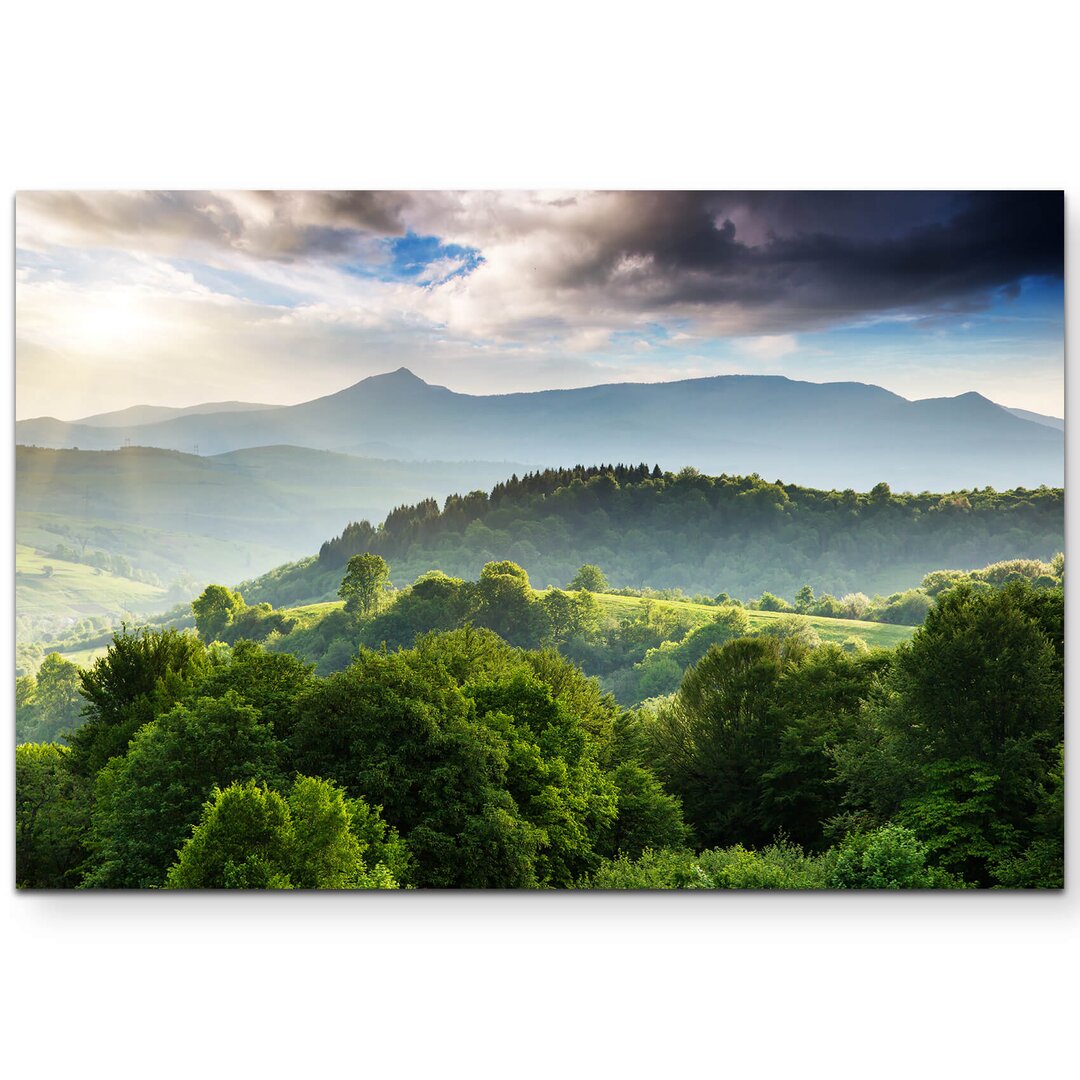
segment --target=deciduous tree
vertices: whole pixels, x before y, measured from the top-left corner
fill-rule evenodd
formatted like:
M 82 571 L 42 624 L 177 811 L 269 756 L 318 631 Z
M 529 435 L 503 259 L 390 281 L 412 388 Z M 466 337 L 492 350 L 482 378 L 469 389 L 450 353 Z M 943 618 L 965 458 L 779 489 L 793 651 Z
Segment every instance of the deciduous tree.
M 191 605 L 200 637 L 207 643 L 222 639 L 224 632 L 244 610 L 246 606 L 243 596 L 222 585 L 210 584 Z
M 317 778 L 298 776 L 285 796 L 251 780 L 215 789 L 203 810 L 201 819 L 178 853 L 177 862 L 168 870 L 166 888 L 271 888 L 340 889 L 395 888 L 399 886 L 387 865 L 364 858 L 368 845 L 353 831 L 353 809 L 362 805 L 358 800 L 347 802 L 340 787 Z
M 200 808 L 214 788 L 249 779 L 275 781 L 281 778 L 281 749 L 269 725 L 261 723 L 258 711 L 230 689 L 219 699 L 205 697 L 175 707 L 141 729 L 133 739 L 126 756 L 113 759 L 97 774 L 91 832 L 92 868 L 84 884 L 105 887 L 153 887 L 161 885 L 176 852 L 199 817 Z
M 339 590 L 338 594 L 345 602 L 345 610 L 351 615 L 361 618 L 368 618 L 376 613 L 389 580 L 389 566 L 381 556 L 369 552 L 349 558 L 345 575 Z
M 609 584 L 602 570 L 594 564 L 584 564 L 580 568 L 574 578 L 570 583 L 569 588 L 574 591 L 583 589 L 595 593 L 602 593 L 608 590 Z

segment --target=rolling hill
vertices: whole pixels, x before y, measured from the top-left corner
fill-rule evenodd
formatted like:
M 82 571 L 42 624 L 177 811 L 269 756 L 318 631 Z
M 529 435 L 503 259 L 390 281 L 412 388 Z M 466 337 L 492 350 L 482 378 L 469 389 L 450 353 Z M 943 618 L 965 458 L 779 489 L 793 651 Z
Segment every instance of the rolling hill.
M 146 405 L 137 405 L 119 410 L 97 414 L 74 421 L 74 425 L 98 427 L 127 427 L 155 423 L 187 415 L 204 415 L 221 412 L 238 412 L 262 410 L 275 407 L 270 405 L 235 401 L 204 403 L 186 407 L 173 407 Z
M 426 383 L 403 368 L 362 381 L 337 393 L 294 406 L 181 415 L 155 423 L 105 427 L 41 418 L 17 422 L 16 439 L 23 445 L 111 450 L 130 444 L 215 455 L 258 446 L 286 445 L 344 453 L 446 461 L 515 460 L 537 468 L 603 461 L 655 462 L 672 471 L 688 464 L 712 473 L 759 474 L 811 486 L 867 490 L 881 480 L 907 491 L 1054 486 L 1064 483 L 1064 433 L 997 405 L 976 393 L 913 402 L 876 386 L 853 382 L 816 384 L 775 376 L 734 375 L 654 384 L 621 383 L 577 389 L 485 396 L 466 395 Z
M 797 614 L 786 614 L 772 611 L 748 610 L 747 615 L 752 632 L 761 632 L 780 620 L 791 620 L 814 629 L 823 641 L 841 644 L 851 636 L 860 636 L 870 647 L 892 647 L 910 638 L 916 627 L 860 620 L 828 618 Z M 680 624 L 692 629 L 711 623 L 717 616 L 717 607 L 681 600 L 666 600 L 598 592 L 594 597 L 603 616 L 616 621 L 648 607 L 666 612 L 677 617 Z M 325 601 L 281 609 L 282 613 L 303 628 L 309 628 L 331 613 L 342 609 L 343 601 Z M 549 590 L 534 590 L 536 597 L 543 597 Z
M 34 640 L 41 629 L 56 631 L 89 617 L 120 618 L 163 611 L 169 605 L 164 589 L 82 564 L 56 558 L 22 544 L 16 544 L 15 587 L 17 619 L 16 638 L 20 641 Z
M 864 494 L 770 484 L 753 477 L 711 477 L 695 472 L 665 473 L 645 467 L 590 468 L 532 473 L 498 484 L 488 496 L 481 492 L 447 500 L 441 508 L 432 500 L 396 509 L 378 528 L 361 521 L 320 546 L 318 556 L 272 572 L 242 586 L 248 602 L 267 601 L 280 606 L 334 598 L 349 557 L 371 550 L 390 562 L 392 581 L 401 587 L 431 569 L 473 580 L 487 561 L 507 559 L 523 565 L 536 585 L 567 585 L 583 563 L 596 563 L 615 587 L 678 589 L 713 596 L 723 591 L 746 601 L 767 590 L 790 600 L 804 583 L 837 596 L 852 592 L 891 594 L 916 586 L 929 571 L 945 568 L 967 568 L 1019 557 L 1047 560 L 1064 546 L 1064 500 L 1062 490 L 896 494 L 880 489 Z
M 52 562 L 57 551 L 106 552 L 158 577 L 161 582 L 160 597 L 179 578 L 184 585 L 182 600 L 210 580 L 236 581 L 307 554 L 357 516 L 381 518 L 399 502 L 492 484 L 513 472 L 513 463 L 455 463 L 382 461 L 293 447 L 270 446 L 205 458 L 161 449 L 135 447 L 112 451 L 60 450 L 18 447 L 16 454 L 16 535 L 19 543 Z M 32 615 L 65 611 L 65 592 L 56 592 L 62 583 L 59 575 L 35 581 L 35 590 L 20 592 L 19 614 Z M 77 605 L 66 604 L 67 614 L 77 616 Z

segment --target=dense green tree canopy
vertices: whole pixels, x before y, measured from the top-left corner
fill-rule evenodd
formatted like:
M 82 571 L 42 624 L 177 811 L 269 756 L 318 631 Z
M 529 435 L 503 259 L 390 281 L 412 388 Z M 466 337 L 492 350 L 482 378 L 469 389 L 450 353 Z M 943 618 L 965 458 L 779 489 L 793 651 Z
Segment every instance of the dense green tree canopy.
M 929 608 L 924 624 L 897 649 L 871 649 L 858 640 L 824 644 L 805 615 L 697 605 L 697 622 L 682 622 L 679 604 L 591 592 L 533 591 L 520 564 L 494 559 L 474 582 L 427 574 L 376 615 L 321 608 L 291 613 L 299 627 L 262 647 L 240 634 L 209 648 L 193 633 L 124 630 L 78 683 L 88 720 L 70 736 L 72 747 L 28 742 L 17 749 L 17 883 L 24 887 L 577 887 L 842 888 L 1061 887 L 1064 879 L 1064 620 L 1062 564 L 1012 560 L 973 572 L 931 573 L 917 595 Z M 54 717 L 73 707 L 72 664 L 54 655 L 16 685 L 18 717 Z M 635 702 L 647 691 L 660 695 L 629 713 L 574 661 L 580 660 Z M 812 611 L 829 599 L 806 589 L 797 600 Z M 766 491 L 756 512 L 784 512 Z M 687 471 L 677 483 L 692 490 L 701 478 Z
M 125 629 L 115 636 L 106 654 L 81 674 L 81 692 L 87 700 L 86 709 L 87 721 L 69 740 L 73 748 L 73 765 L 83 776 L 92 776 L 113 756 L 125 753 L 128 743 L 138 729 L 188 694 L 192 686 L 206 671 L 210 661 L 205 647 L 194 635 L 170 629 L 129 632 Z
M 526 885 L 570 885 L 590 870 L 604 851 L 618 848 L 623 839 L 637 850 L 645 843 L 668 842 L 685 836 L 677 803 L 660 790 L 646 768 L 618 759 L 614 737 L 616 709 L 580 671 L 553 652 L 522 654 L 488 631 L 466 629 L 420 639 L 415 649 L 393 654 L 363 652 L 348 670 L 321 683 L 305 696 L 293 739 L 298 769 L 334 780 L 350 792 L 382 805 L 387 821 L 399 829 L 416 862 L 415 883 L 434 886 L 511 887 Z
M 166 872 L 213 788 L 248 779 L 278 781 L 282 774 L 282 748 L 269 725 L 261 721 L 259 712 L 230 689 L 220 699 L 201 697 L 188 704 L 179 704 L 150 722 L 136 733 L 126 756 L 114 758 L 97 775 L 91 825 L 91 869 L 85 884 L 117 888 L 161 886 Z
M 944 591 L 909 645 L 897 650 L 892 673 L 881 694 L 873 697 L 866 728 L 839 754 L 841 776 L 850 789 L 849 804 L 865 806 L 878 820 L 894 814 L 926 841 L 936 862 L 982 884 L 992 882 L 994 864 L 1015 855 L 1034 840 L 1043 779 L 1051 774 L 1063 735 L 1063 598 L 1060 591 L 1044 591 L 1018 580 L 998 589 L 978 590 L 964 584 Z
M 887 594 L 915 583 L 921 575 L 940 567 L 970 567 L 1017 556 L 1045 559 L 1063 548 L 1063 490 L 1046 488 L 998 492 L 988 488 L 957 493 L 893 493 L 883 484 L 868 493 L 825 491 L 769 482 L 760 477 L 666 473 L 654 467 L 618 465 L 545 470 L 509 480 L 490 491 L 448 497 L 441 510 L 432 500 L 394 510 L 379 527 L 356 522 L 322 546 L 318 559 L 245 586 L 245 595 L 277 604 L 334 595 L 349 557 L 366 551 L 384 556 L 407 581 L 433 568 L 464 578 L 474 578 L 485 561 L 511 558 L 525 566 L 534 581 L 566 586 L 584 563 L 600 567 L 615 586 L 677 587 L 714 596 L 721 589 L 746 600 L 766 590 L 789 599 L 803 586 L 839 597 L 858 589 Z
M 353 813 L 340 788 L 324 780 L 298 776 L 285 796 L 251 780 L 215 789 L 203 812 L 201 820 L 178 853 L 178 858 L 167 874 L 166 887 L 174 889 L 205 888 L 273 888 L 334 889 L 397 888 L 397 883 L 387 865 L 365 862 L 366 844 L 353 831 Z
M 46 655 L 35 676 L 23 676 L 16 681 L 16 736 L 18 742 L 49 742 L 62 737 L 81 723 L 84 700 L 80 692 L 80 672 L 78 666 L 54 652 Z
M 768 841 L 757 811 L 761 792 L 760 777 L 775 754 L 780 728 L 772 708 L 774 691 L 784 669 L 797 659 L 786 655 L 782 641 L 769 637 L 735 639 L 712 649 L 688 672 L 673 702 L 661 709 L 651 730 L 657 769 L 671 791 L 682 798 L 688 818 L 700 842 L 707 845 Z
M 79 865 L 85 855 L 84 840 L 89 817 L 87 791 L 70 767 L 70 750 L 56 744 L 24 744 L 16 747 L 16 805 L 15 809 L 16 851 L 16 885 L 20 888 L 69 888 L 77 882 Z

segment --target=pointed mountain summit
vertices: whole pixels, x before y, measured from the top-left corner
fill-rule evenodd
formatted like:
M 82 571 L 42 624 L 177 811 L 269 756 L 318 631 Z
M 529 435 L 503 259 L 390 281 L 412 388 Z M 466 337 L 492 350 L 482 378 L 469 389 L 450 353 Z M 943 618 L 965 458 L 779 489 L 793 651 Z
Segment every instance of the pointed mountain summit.
M 364 386 L 370 389 L 395 388 L 416 388 L 425 387 L 430 385 L 406 367 L 402 366 L 393 371 L 368 376 L 347 389 L 354 390 Z
M 419 384 L 425 386 L 429 384 L 406 367 L 402 366 L 394 371 L 371 376 L 365 381 L 372 382 L 376 381 L 397 384 Z
M 404 366 L 392 371 L 369 376 L 341 390 L 292 408 L 300 408 L 312 405 L 319 401 L 326 401 L 345 396 L 354 397 L 364 395 L 372 396 L 397 395 L 422 392 L 426 390 L 443 390 L 449 393 L 444 387 L 432 386 Z
M 961 407 L 973 411 L 1010 412 L 976 391 L 969 391 L 952 397 L 939 397 L 923 399 L 917 399 L 913 404 L 950 403 L 954 407 Z

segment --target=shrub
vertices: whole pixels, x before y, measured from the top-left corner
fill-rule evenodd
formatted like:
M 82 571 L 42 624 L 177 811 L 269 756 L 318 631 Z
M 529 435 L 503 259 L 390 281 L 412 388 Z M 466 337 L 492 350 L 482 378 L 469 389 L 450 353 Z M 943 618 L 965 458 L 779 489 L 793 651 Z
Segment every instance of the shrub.
M 827 887 L 839 889 L 915 889 L 964 887 L 959 878 L 927 865 L 928 849 L 911 830 L 895 824 L 889 824 L 872 831 L 851 833 L 845 838 L 836 853 L 835 863 L 827 879 Z

